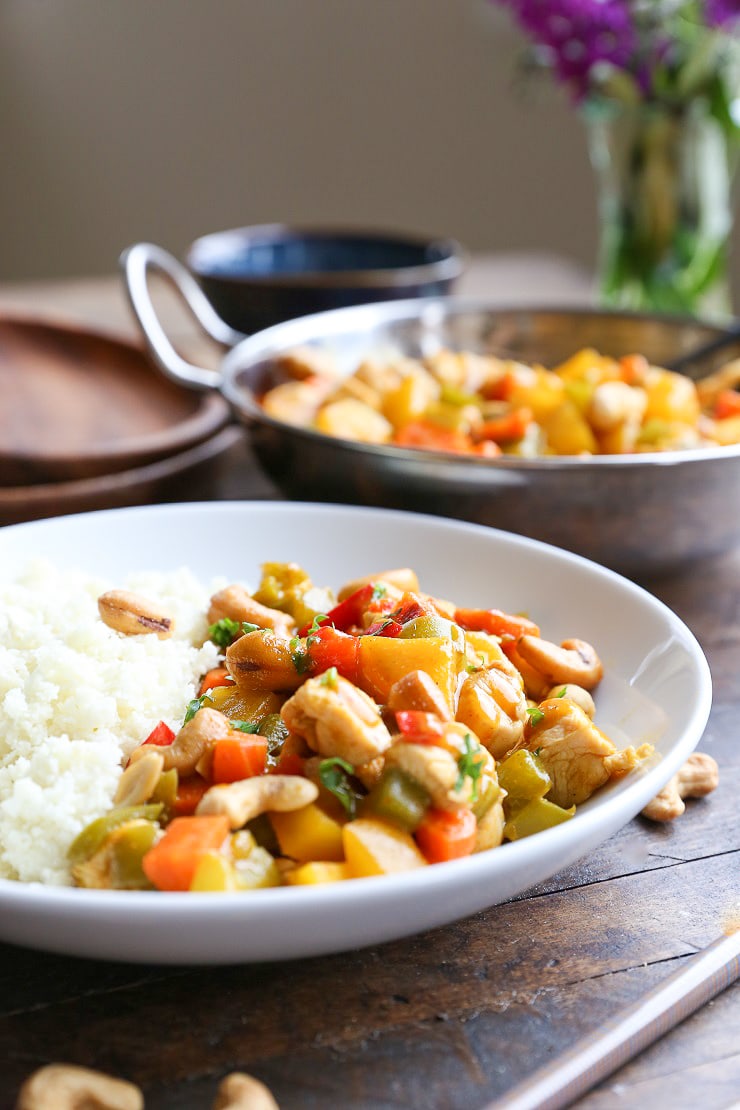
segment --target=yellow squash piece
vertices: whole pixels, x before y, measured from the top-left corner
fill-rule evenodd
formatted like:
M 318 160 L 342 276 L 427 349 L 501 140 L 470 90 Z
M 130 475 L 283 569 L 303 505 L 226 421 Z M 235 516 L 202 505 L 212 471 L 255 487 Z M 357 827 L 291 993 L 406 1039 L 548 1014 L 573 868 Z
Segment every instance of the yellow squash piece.
M 343 829 L 344 848 L 349 872 L 354 877 L 364 877 L 389 874 L 415 869 L 428 864 L 410 835 L 381 821 L 368 818 L 362 818 L 349 822 Z
M 417 638 L 403 639 L 375 636 L 364 636 L 360 638 L 359 657 L 359 674 L 357 685 L 382 705 L 387 701 L 392 686 L 412 671 L 421 670 L 427 673 L 445 698 L 448 704 L 452 707 L 457 678 L 459 653 L 449 638 Z
M 342 825 L 313 803 L 298 810 L 284 813 L 270 813 L 270 819 L 282 853 L 290 858 L 301 861 L 326 861 L 341 862 L 344 857 L 342 834 Z
M 346 863 L 336 862 L 309 862 L 284 873 L 284 879 L 287 885 L 317 885 L 346 880 L 352 877 Z
M 211 851 L 203 854 L 196 868 L 189 888 L 191 892 L 223 892 L 234 891 L 238 888 L 232 864 L 225 856 L 217 852 Z
M 584 452 L 593 453 L 597 452 L 597 443 L 593 432 L 574 402 L 567 397 L 551 412 L 541 418 L 540 423 L 546 435 L 548 447 L 558 455 L 577 455 Z

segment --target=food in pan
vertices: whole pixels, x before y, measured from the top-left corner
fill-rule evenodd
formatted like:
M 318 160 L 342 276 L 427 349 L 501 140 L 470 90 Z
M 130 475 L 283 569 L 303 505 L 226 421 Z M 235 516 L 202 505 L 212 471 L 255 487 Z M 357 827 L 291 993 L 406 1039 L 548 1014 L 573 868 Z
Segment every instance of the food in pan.
M 696 383 L 683 375 L 652 365 L 640 354 L 615 359 L 585 348 L 554 369 L 481 354 L 442 350 L 422 359 L 395 357 L 367 359 L 351 374 L 341 379 L 328 354 L 305 347 L 280 357 L 277 368 L 281 380 L 261 396 L 262 407 L 270 417 L 332 436 L 373 444 L 386 444 L 489 458 L 505 455 L 520 457 L 614 455 L 740 444 L 740 359 Z
M 424 593 L 412 569 L 389 571 L 346 584 L 336 594 L 316 586 L 298 564 L 266 564 L 254 594 L 239 585 L 221 585 L 208 597 L 187 574 L 146 579 L 112 591 L 86 579 L 51 574 L 55 592 L 42 603 L 8 606 L 4 667 L 23 680 L 16 698 L 10 681 L 2 705 L 7 720 L 5 782 L 0 781 L 4 874 L 102 888 L 178 891 L 246 891 L 270 886 L 315 884 L 403 871 L 445 862 L 547 830 L 572 818 L 575 808 L 605 784 L 634 770 L 651 752 L 650 745 L 619 751 L 595 723 L 593 695 L 604 670 L 595 648 L 579 638 L 550 643 L 530 617 L 488 608 L 466 608 Z M 21 739 L 35 712 L 34 729 L 56 734 L 48 743 Z M 88 736 L 78 741 L 80 713 Z

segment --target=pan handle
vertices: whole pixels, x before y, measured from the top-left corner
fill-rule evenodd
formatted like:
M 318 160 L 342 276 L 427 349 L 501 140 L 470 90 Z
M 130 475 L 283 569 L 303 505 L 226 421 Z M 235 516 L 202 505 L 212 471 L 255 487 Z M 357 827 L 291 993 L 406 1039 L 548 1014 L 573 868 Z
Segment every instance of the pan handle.
M 187 361 L 178 354 L 164 330 L 151 299 L 148 280 L 150 271 L 159 272 L 169 280 L 184 300 L 202 329 L 216 342 L 230 348 L 246 337 L 232 328 L 219 317 L 190 273 L 176 258 L 162 248 L 150 243 L 138 243 L 126 249 L 119 258 L 131 307 L 144 335 L 150 354 L 165 376 L 183 386 L 203 391 L 220 387 L 221 377 L 219 371 L 198 366 Z

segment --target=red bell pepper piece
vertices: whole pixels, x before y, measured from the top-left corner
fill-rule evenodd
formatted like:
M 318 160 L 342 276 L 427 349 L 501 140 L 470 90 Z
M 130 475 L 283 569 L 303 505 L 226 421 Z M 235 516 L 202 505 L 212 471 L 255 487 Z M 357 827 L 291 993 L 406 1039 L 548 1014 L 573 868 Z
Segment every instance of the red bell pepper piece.
M 160 721 L 154 728 L 146 739 L 143 741 L 143 745 L 168 746 L 175 740 L 175 733 L 164 721 Z
M 178 817 L 189 816 L 195 813 L 196 808 L 206 791 L 210 788 L 210 785 L 201 775 L 196 774 L 179 780 L 176 797 L 172 807 L 174 812 Z
M 339 674 L 350 682 L 356 682 L 359 670 L 359 651 L 360 641 L 358 637 L 353 636 L 327 625 L 320 628 L 308 638 L 306 652 L 309 664 L 308 669 L 312 675 L 318 675 L 335 666 Z
M 389 617 L 381 620 L 373 624 L 366 630 L 364 634 L 370 636 L 382 636 L 396 638 L 401 632 L 404 626 L 397 621 Z
M 420 616 L 425 615 L 431 615 L 435 613 L 434 607 L 412 592 L 405 592 L 402 597 L 396 608 L 390 614 L 393 620 L 402 625 L 406 624 Z
M 398 726 L 406 741 L 414 743 L 438 744 L 444 733 L 444 724 L 438 717 L 431 713 L 419 710 L 398 710 L 395 715 Z
M 524 436 L 533 419 L 533 414 L 531 409 L 527 407 L 521 407 L 515 409 L 503 416 L 485 421 L 475 433 L 481 440 L 491 440 L 498 444 L 519 440 Z
M 359 588 L 327 612 L 324 617 L 302 627 L 299 631 L 299 636 L 306 637 L 318 627 L 330 625 L 341 631 L 346 631 L 350 628 L 361 626 L 363 616 L 373 598 L 375 591 L 375 586 L 370 583 Z
M 732 389 L 721 390 L 717 397 L 714 408 L 714 417 L 718 420 L 722 420 L 731 417 L 740 415 L 740 393 Z
M 510 636 L 516 639 L 525 634 L 540 636 L 540 629 L 535 623 L 524 616 L 509 614 L 497 609 L 473 609 L 457 608 L 455 612 L 455 622 L 467 631 L 479 631 L 498 636 Z

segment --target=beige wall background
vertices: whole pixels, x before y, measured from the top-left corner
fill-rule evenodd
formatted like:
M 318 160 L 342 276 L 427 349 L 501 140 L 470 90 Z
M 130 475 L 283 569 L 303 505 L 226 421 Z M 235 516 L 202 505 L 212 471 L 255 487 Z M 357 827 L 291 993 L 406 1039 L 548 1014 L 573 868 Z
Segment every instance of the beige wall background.
M 596 248 L 595 198 L 581 123 L 562 95 L 546 85 L 534 97 L 516 84 L 515 61 L 520 42 L 505 15 L 487 0 L 0 0 L 0 282 L 111 272 L 123 246 L 147 238 L 180 253 L 193 238 L 209 230 L 268 221 L 351 224 L 453 234 L 472 249 L 552 251 L 591 266 Z

